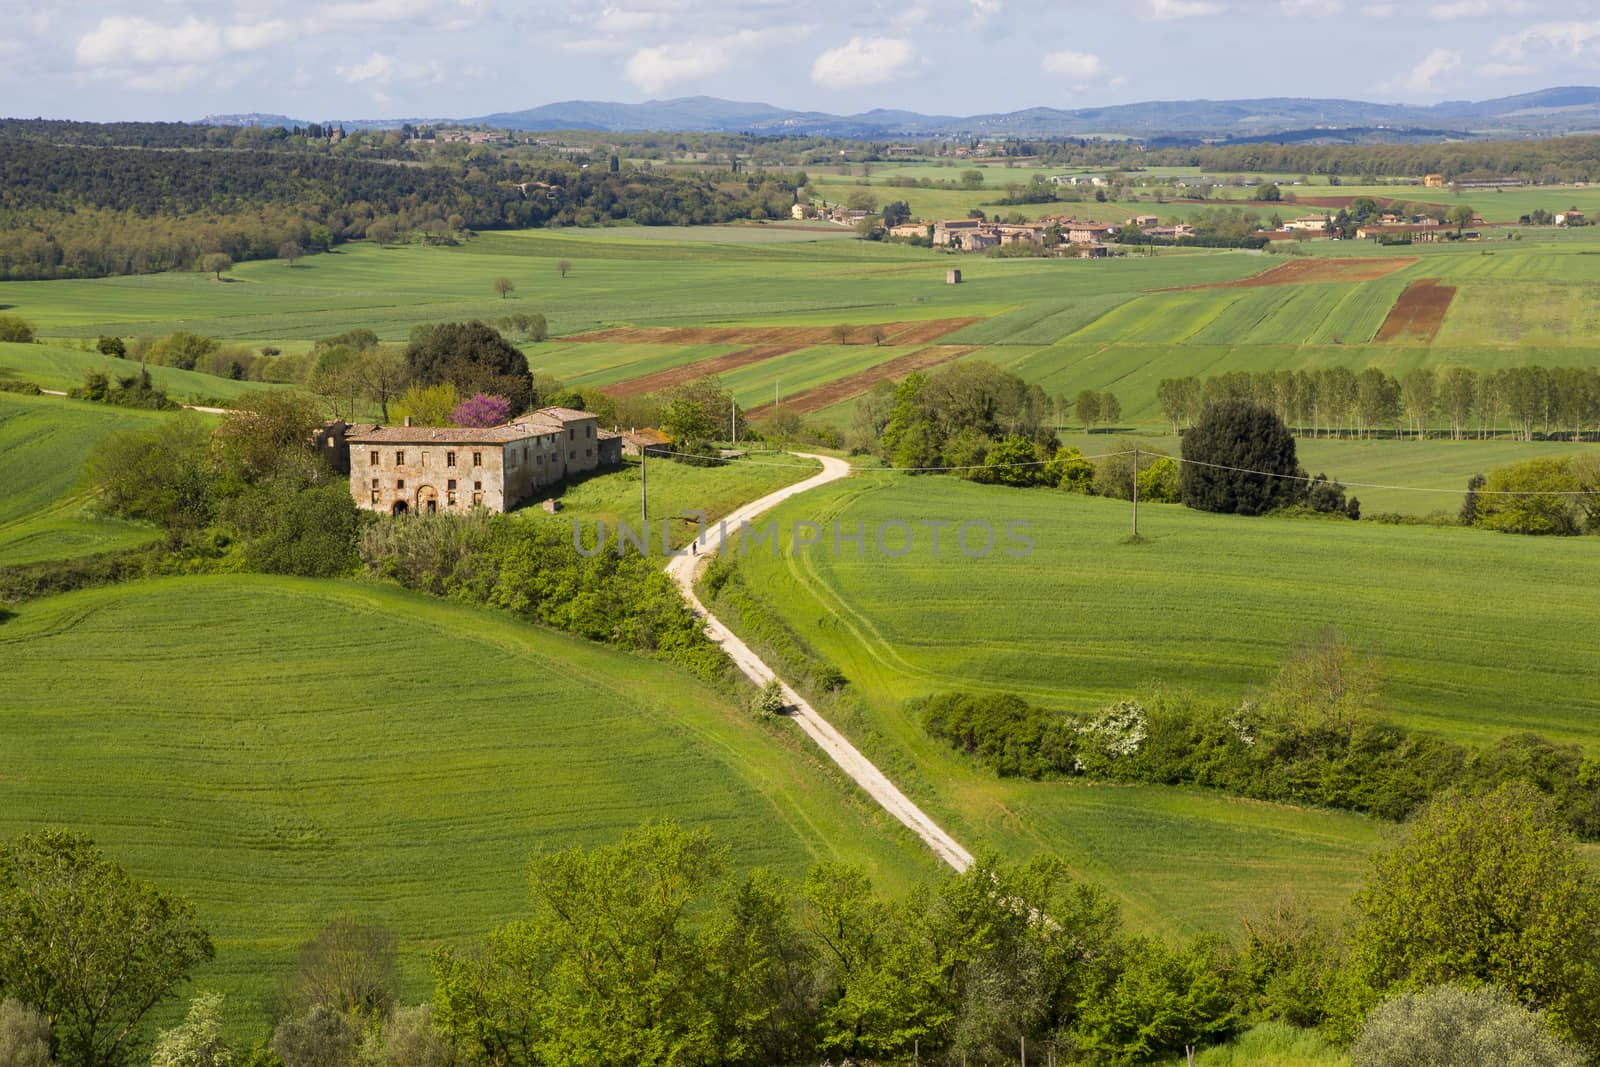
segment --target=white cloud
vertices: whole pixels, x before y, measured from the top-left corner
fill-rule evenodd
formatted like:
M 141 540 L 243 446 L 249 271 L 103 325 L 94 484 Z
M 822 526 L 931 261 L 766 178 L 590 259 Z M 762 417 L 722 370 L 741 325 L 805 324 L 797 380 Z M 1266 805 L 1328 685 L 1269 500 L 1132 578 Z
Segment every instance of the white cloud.
M 1144 21 L 1169 21 L 1187 18 L 1217 15 L 1226 10 L 1224 5 L 1208 0 L 1139 0 L 1138 15 Z
M 601 32 L 614 33 L 634 33 L 665 28 L 671 23 L 672 17 L 664 12 L 626 9 L 606 6 L 593 21 L 593 28 Z
M 82 66 L 104 67 L 129 63 L 154 64 L 175 61 L 211 60 L 219 57 L 223 50 L 222 34 L 216 23 L 191 17 L 174 26 L 164 26 L 140 16 L 109 16 L 101 19 L 97 26 L 78 40 L 75 57 Z
M 985 22 L 999 15 L 1003 9 L 1003 0 L 968 0 L 974 17 L 981 22 Z
M 1389 88 L 1405 90 L 1416 93 L 1430 93 L 1438 91 L 1437 81 L 1440 76 L 1459 66 L 1463 59 L 1461 51 L 1437 48 L 1429 52 L 1408 75 L 1390 84 Z
M 1600 39 L 1600 21 L 1573 21 L 1569 22 L 1550 22 L 1533 25 L 1496 43 L 1493 53 L 1520 62 L 1532 51 L 1551 51 L 1564 52 L 1574 59 L 1582 57 L 1589 49 L 1590 45 Z
M 346 81 L 352 84 L 371 83 L 385 83 L 391 80 L 400 69 L 400 65 L 395 57 L 374 51 L 361 63 L 350 66 L 336 66 L 336 73 Z
M 1278 7 L 1279 13 L 1288 17 L 1329 17 L 1343 13 L 1345 5 L 1341 0 L 1279 0 Z
M 1044 73 L 1061 77 L 1080 83 L 1089 81 L 1098 77 L 1104 72 L 1105 66 L 1101 58 L 1093 54 L 1073 51 L 1057 51 L 1045 55 L 1041 63 L 1041 69 Z
M 811 80 L 818 86 L 830 89 L 851 89 L 880 84 L 889 81 L 914 60 L 916 51 L 907 39 L 883 37 L 853 37 L 845 45 L 825 51 L 818 56 L 812 65 Z
M 1361 15 L 1370 19 L 1386 19 L 1395 17 L 1399 14 L 1395 4 L 1389 3 L 1374 3 L 1365 5 L 1360 10 Z
M 1427 10 L 1429 17 L 1444 20 L 1452 20 L 1512 15 L 1531 11 L 1531 5 L 1523 0 L 1447 0 L 1447 2 L 1435 4 Z
M 670 84 L 709 76 L 725 69 L 730 61 L 727 50 L 718 43 L 668 44 L 638 49 L 628 60 L 624 72 L 627 79 L 643 91 L 649 93 L 659 93 Z
M 296 32 L 294 27 L 286 21 L 279 19 L 256 23 L 232 25 L 223 30 L 223 41 L 227 48 L 234 51 L 248 51 L 272 46 L 292 39 Z

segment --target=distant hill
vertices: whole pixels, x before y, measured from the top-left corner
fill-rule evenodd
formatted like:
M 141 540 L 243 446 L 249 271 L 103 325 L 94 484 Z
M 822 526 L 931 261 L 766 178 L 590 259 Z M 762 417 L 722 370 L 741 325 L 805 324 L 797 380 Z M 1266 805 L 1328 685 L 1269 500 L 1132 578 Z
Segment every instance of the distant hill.
M 216 114 L 208 115 L 196 121 L 195 125 L 208 126 L 251 126 L 268 127 L 281 126 L 289 129 L 309 126 L 310 122 L 282 115 L 253 112 L 240 114 Z
M 602 132 L 721 132 L 882 139 L 940 137 L 1128 137 L 1165 142 L 1263 140 L 1286 134 L 1299 141 L 1447 140 L 1468 137 L 1533 137 L 1600 131 L 1600 87 L 1560 87 L 1484 101 L 1452 101 L 1429 106 L 1285 97 L 1238 100 L 1153 101 L 1096 108 L 1064 109 L 1042 106 L 1008 112 L 966 116 L 926 115 L 911 111 L 877 109 L 854 115 L 838 115 L 702 96 L 632 103 L 573 100 L 461 119 L 340 119 L 347 128 L 393 128 L 403 123 L 458 122 L 527 131 L 584 130 Z M 209 115 L 202 123 L 232 125 L 306 125 L 283 115 Z

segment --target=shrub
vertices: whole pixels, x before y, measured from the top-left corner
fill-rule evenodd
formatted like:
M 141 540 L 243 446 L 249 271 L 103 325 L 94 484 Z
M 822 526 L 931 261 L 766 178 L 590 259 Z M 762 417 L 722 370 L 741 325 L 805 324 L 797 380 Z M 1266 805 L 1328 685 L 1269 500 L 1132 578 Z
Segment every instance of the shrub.
M 105 439 L 91 452 L 87 462 L 88 476 L 106 509 L 120 517 L 153 522 L 173 531 L 198 529 L 210 523 L 216 511 L 216 481 L 210 457 L 211 432 L 198 417 L 185 413 L 152 429 L 115 434 Z
M 1058 448 L 1051 462 L 1045 469 L 1045 479 L 1049 484 L 1058 486 L 1068 491 L 1087 494 L 1092 491 L 1096 475 L 1096 469 L 1092 461 L 1088 460 L 1078 448 L 1071 446 L 1063 446 Z
M 1582 530 L 1583 509 L 1574 495 L 1581 487 L 1566 459 L 1545 458 L 1526 461 L 1491 471 L 1481 492 L 1476 495 L 1476 526 L 1505 532 L 1538 535 L 1575 535 Z M 1533 494 L 1529 495 L 1499 495 L 1495 494 Z
M 31 343 L 35 338 L 34 328 L 31 324 L 18 316 L 6 315 L 0 315 L 0 342 L 19 343 Z
M 0 999 L 0 1067 L 52 1067 L 50 1055 L 51 1025 L 43 1015 L 16 999 Z
M 775 676 L 763 686 L 753 701 L 752 709 L 758 717 L 766 718 L 780 716 L 788 709 L 781 682 Z
M 1255 516 L 1296 502 L 1301 494 L 1294 439 L 1281 419 L 1269 409 L 1244 400 L 1226 399 L 1207 405 L 1196 424 L 1182 439 L 1183 466 L 1181 476 L 1183 504 L 1199 510 Z
M 120 337 L 102 335 L 98 338 L 96 348 L 102 354 L 116 358 L 122 358 L 126 356 L 126 345 Z
M 501 426 L 509 420 L 511 404 L 507 398 L 479 393 L 463 401 L 452 410 L 449 421 L 455 426 L 478 428 Z
M 1448 1064 L 1452 1067 L 1579 1067 L 1587 1061 L 1580 1050 L 1557 1037 L 1551 1030 L 1542 1012 L 1528 1009 L 1494 986 L 1467 989 L 1456 985 L 1443 985 L 1388 1000 L 1370 1012 L 1350 1050 L 1351 1067 L 1414 1067 L 1431 1064 Z

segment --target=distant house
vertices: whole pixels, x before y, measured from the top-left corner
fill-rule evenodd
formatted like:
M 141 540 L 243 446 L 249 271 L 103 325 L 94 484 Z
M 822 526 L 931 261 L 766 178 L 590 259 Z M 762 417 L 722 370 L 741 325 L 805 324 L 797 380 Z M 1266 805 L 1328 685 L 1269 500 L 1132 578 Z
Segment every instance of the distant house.
M 1427 174 L 1424 178 L 1424 186 L 1430 188 L 1442 188 L 1446 185 L 1444 176 L 1440 174 Z
M 795 220 L 802 220 L 814 218 L 817 213 L 815 208 L 811 204 L 797 203 L 791 206 L 791 217 Z
M 1159 217 L 1154 215 L 1141 215 L 1133 216 L 1126 224 L 1142 229 L 1146 227 L 1158 226 L 1160 221 Z
M 1574 209 L 1554 215 L 1554 225 L 1561 226 L 1580 226 L 1585 225 L 1585 217 L 1582 211 Z
M 1111 254 L 1111 247 L 1102 243 L 1092 243 L 1077 246 L 1075 252 L 1076 258 L 1108 258 Z
M 345 432 L 351 495 L 358 507 L 389 513 L 486 510 L 504 512 L 524 503 L 536 490 L 574 474 L 621 463 L 622 435 L 599 429 L 595 414 L 551 406 L 489 428 L 415 427 L 407 423 L 398 427 L 361 427 L 358 433 Z
M 1329 215 L 1308 215 L 1286 221 L 1282 228 L 1286 231 L 1308 231 L 1321 232 L 1327 229 L 1331 219 Z
M 1151 237 L 1175 240 L 1182 238 L 1194 237 L 1195 233 L 1193 226 L 1186 224 L 1177 224 L 1170 227 L 1152 227 L 1144 231 L 1146 235 Z
M 891 237 L 902 238 L 924 238 L 928 236 L 929 224 L 921 222 L 906 222 L 889 228 L 888 233 Z
M 1065 237 L 1069 244 L 1096 244 L 1120 228 L 1113 224 L 1074 221 L 1069 224 L 1066 230 Z
M 1440 240 L 1445 230 L 1431 220 L 1426 224 L 1391 224 L 1369 225 L 1358 227 L 1356 231 L 1357 239 L 1408 238 L 1415 243 L 1432 243 Z

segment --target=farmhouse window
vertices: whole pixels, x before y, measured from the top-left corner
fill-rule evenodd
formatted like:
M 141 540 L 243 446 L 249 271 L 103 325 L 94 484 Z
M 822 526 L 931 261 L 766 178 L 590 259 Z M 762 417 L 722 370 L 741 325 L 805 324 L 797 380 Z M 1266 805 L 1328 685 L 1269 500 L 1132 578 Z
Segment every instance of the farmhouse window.
M 405 462 L 405 455 L 404 451 L 397 451 L 395 461 L 397 465 L 403 465 Z
M 472 462 L 474 467 L 478 467 L 482 465 L 482 453 L 474 450 Z
M 326 446 L 330 448 L 335 447 L 335 438 L 332 436 L 328 436 L 326 439 Z
M 380 486 L 380 482 L 378 478 L 373 478 L 371 482 L 371 489 L 377 490 Z
M 575 438 L 575 430 L 569 428 L 569 441 L 574 440 Z
M 483 489 L 483 485 L 482 481 L 474 481 L 474 491 L 480 491 Z
M 456 506 L 457 500 L 457 494 L 453 491 L 447 491 L 447 505 L 452 508 Z
M 379 465 L 379 452 L 375 450 L 371 450 L 369 456 L 369 462 L 371 466 L 375 466 Z
M 427 468 L 429 464 L 429 453 L 425 451 L 421 453 L 421 457 L 420 464 L 423 468 Z
M 588 437 L 593 438 L 594 434 L 594 425 L 590 425 L 586 428 Z
M 474 492 L 472 500 L 473 507 L 478 507 L 482 506 L 483 500 L 483 496 L 481 492 Z
M 457 480 L 452 478 L 447 480 L 447 490 L 454 491 L 457 487 Z
M 405 483 L 404 479 L 398 479 L 396 482 L 396 486 L 397 490 L 405 490 Z
M 376 489 L 371 492 L 371 503 L 378 504 L 380 495 Z
M 454 467 L 456 464 L 456 453 L 453 451 L 447 451 L 446 456 L 446 461 L 447 467 Z

